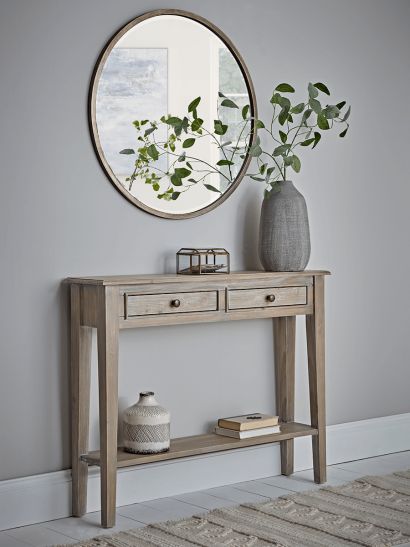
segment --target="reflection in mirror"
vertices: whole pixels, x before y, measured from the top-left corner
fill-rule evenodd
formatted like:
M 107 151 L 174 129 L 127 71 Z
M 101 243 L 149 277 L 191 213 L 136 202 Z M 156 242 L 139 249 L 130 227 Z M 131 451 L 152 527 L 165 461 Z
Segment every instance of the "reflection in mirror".
M 112 181 L 131 201 L 152 213 L 172 217 L 193 216 L 202 212 L 229 194 L 239 182 L 248 161 L 247 151 L 252 139 L 254 104 L 251 84 L 245 68 L 220 37 L 203 24 L 186 16 L 165 14 L 147 18 L 132 25 L 108 47 L 98 67 L 94 82 L 91 108 L 93 134 L 101 160 Z

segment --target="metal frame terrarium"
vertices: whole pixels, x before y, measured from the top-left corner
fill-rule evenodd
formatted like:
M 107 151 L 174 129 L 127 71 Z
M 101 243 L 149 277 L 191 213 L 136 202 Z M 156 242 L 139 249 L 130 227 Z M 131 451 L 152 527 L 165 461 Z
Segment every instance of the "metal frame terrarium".
M 225 248 L 181 248 L 176 254 L 176 268 L 177 274 L 190 275 L 196 275 L 230 273 L 230 254 Z

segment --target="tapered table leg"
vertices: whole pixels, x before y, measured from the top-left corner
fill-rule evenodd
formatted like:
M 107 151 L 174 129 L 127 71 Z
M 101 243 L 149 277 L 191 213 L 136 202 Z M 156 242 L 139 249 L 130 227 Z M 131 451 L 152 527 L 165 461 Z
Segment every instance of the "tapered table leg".
M 324 308 L 324 280 L 323 276 L 315 276 L 314 281 L 314 314 L 306 316 L 306 323 L 309 379 L 311 425 L 318 430 L 318 435 L 312 437 L 313 460 L 314 470 L 314 479 L 316 483 L 322 483 L 326 482 L 326 428 L 325 405 L 325 331 Z
M 274 332 L 275 354 L 276 388 L 276 396 L 277 412 L 282 422 L 294 422 L 295 377 L 295 341 L 296 319 L 295 315 L 294 316 L 273 318 Z M 281 473 L 284 475 L 289 475 L 293 473 L 294 463 L 294 441 L 291 439 L 280 442 L 281 458 Z
M 70 342 L 71 370 L 71 391 L 72 441 L 71 445 L 72 455 L 72 514 L 77 517 L 86 514 L 87 502 L 88 464 L 80 460 L 80 456 L 88 452 L 89 422 L 90 378 L 91 356 L 91 340 L 92 332 L 90 327 L 81 326 L 80 297 L 80 286 L 73 284 L 70 288 L 71 314 L 71 338 Z
M 100 443 L 101 498 L 102 527 L 109 528 L 115 526 L 116 498 L 117 449 L 118 403 L 118 344 L 119 322 L 119 293 L 117 287 L 98 287 L 98 306 L 97 329 L 98 351 L 99 399 Z

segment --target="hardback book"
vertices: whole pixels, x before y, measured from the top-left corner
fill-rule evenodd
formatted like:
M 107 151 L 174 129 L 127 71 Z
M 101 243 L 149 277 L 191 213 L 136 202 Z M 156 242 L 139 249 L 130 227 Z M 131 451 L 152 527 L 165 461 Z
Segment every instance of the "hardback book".
M 215 429 L 215 433 L 219 435 L 226 436 L 239 439 L 245 439 L 259 436 L 268 435 L 280 432 L 280 426 L 279 425 L 275 426 L 271 426 L 254 429 L 241 431 L 223 428 L 216 426 Z
M 264 427 L 276 426 L 279 421 L 279 417 L 258 413 L 249 414 L 225 418 L 221 418 L 217 421 L 220 428 L 224 428 L 236 431 L 244 431 L 263 428 Z

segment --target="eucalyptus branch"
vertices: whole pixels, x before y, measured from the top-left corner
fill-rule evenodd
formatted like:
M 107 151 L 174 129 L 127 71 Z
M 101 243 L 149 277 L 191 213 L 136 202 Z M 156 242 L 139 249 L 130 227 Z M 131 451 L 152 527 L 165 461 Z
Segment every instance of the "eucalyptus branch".
M 346 101 L 323 106 L 318 98 L 320 93 L 331 96 L 327 86 L 322 83 L 308 84 L 308 100 L 293 105 L 287 95 L 294 93 L 295 89 L 287 83 L 281 83 L 275 88 L 271 98 L 272 114 L 268 125 L 250 114 L 250 105 L 245 105 L 242 109 L 241 127 L 236 121 L 237 129 L 234 143 L 228 142 L 222 143 L 222 138 L 228 131 L 230 123 L 225 123 L 220 119 L 214 120 L 214 130 L 206 127 L 203 120 L 198 115 L 198 107 L 202 97 L 195 98 L 187 107 L 187 115 L 180 117 L 170 115 L 161 117 L 160 121 L 138 120 L 132 122 L 138 133 L 137 139 L 141 144 L 137 151 L 132 148 L 122 149 L 121 154 L 136 155 L 131 176 L 126 178 L 130 192 L 136 179 L 151 185 L 158 198 L 168 200 L 174 200 L 197 184 L 202 184 L 211 192 L 222 193 L 219 189 L 205 182 L 208 176 L 217 175 L 229 185 L 233 182 L 233 166 L 248 155 L 256 159 L 257 173 L 249 174 L 252 179 L 266 183 L 266 192 L 280 190 L 278 182 L 286 179 L 287 169 L 291 168 L 298 174 L 301 168 L 301 161 L 294 151 L 298 147 L 315 148 L 320 141 L 324 132 L 335 128 L 340 123 L 344 128 L 338 135 L 344 138 L 349 128 L 348 120 L 351 110 L 350 106 L 346 108 Z M 208 138 L 216 146 L 222 158 L 213 165 L 192 152 L 197 141 Z M 223 119 L 222 113 L 223 109 L 238 109 L 239 105 L 219 92 L 218 117 Z M 269 151 L 264 149 L 256 130 L 265 130 L 272 140 L 273 146 Z M 167 140 L 161 142 L 155 138 L 155 133 L 161 124 L 169 131 Z M 162 156 L 173 159 L 166 172 L 156 164 Z M 163 192 L 159 186 L 165 178 L 169 179 L 167 189 Z M 229 177 L 220 167 L 228 167 Z
M 229 161 L 227 157 L 224 149 L 214 134 L 206 129 L 206 128 L 202 126 L 201 129 L 206 132 L 207 135 L 211 136 L 211 138 L 213 138 L 216 143 L 218 147 L 222 152 L 225 160 L 228 161 Z M 232 182 L 232 176 L 231 167 L 232 166 L 228 165 L 229 174 L 230 178 L 230 182 Z
M 238 145 L 241 141 L 244 129 L 246 128 L 249 122 L 249 119 L 245 119 L 247 120 L 244 120 L 244 123 L 238 138 L 237 140 L 237 144 L 235 148 L 233 150 L 231 157 L 229 161 L 232 162 L 237 151 L 239 147 Z M 249 134 L 248 135 L 249 137 Z M 245 141 L 246 143 L 246 140 Z

